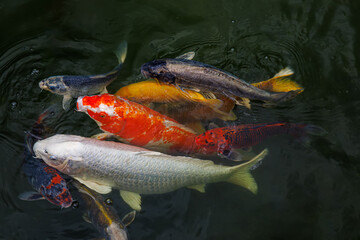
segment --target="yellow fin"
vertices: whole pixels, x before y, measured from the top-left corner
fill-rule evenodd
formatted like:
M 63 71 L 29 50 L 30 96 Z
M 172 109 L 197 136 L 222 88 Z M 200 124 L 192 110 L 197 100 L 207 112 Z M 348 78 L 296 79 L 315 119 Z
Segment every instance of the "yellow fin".
M 289 76 L 294 74 L 294 72 L 289 66 L 285 68 L 280 70 L 277 74 L 275 74 L 273 78 L 281 78 Z
M 202 193 L 205 193 L 205 184 L 202 184 L 198 185 L 188 186 L 187 188 L 193 189 L 198 191 Z
M 73 177 L 81 183 L 85 185 L 89 188 L 101 194 L 107 194 L 111 192 L 111 187 L 106 185 L 102 185 L 94 182 L 80 179 L 81 178 Z
M 133 209 L 137 211 L 140 211 L 141 209 L 141 197 L 138 193 L 130 192 L 122 190 L 120 190 L 120 195 L 127 204 Z
M 250 99 L 246 98 L 238 97 L 235 99 L 236 104 L 239 105 L 243 106 L 249 109 L 251 109 Z
M 136 215 L 136 211 L 134 211 L 136 210 L 132 211 L 125 215 L 122 219 L 123 224 L 126 226 L 130 225 L 134 220 Z
M 249 171 L 255 165 L 260 161 L 267 155 L 268 151 L 267 149 L 266 149 L 249 161 L 245 163 L 232 167 L 231 168 L 232 172 L 227 180 L 227 182 L 235 184 L 243 187 L 247 189 L 256 195 L 258 187 L 253 177 Z
M 192 60 L 195 56 L 195 52 L 193 51 L 189 51 L 191 52 L 188 52 L 176 57 L 176 59 L 183 59 Z

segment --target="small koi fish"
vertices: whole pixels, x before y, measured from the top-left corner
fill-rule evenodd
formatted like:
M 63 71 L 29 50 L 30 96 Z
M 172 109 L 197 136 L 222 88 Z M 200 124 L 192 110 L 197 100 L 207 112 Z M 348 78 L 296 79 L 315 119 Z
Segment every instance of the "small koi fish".
M 67 183 L 62 174 L 57 170 L 49 166 L 40 159 L 35 158 L 33 155 L 33 144 L 40 139 L 46 137 L 50 129 L 44 124 L 44 120 L 48 118 L 51 113 L 54 109 L 52 105 L 40 115 L 34 124 L 30 132 L 26 134 L 25 139 L 26 144 L 25 151 L 25 156 L 23 164 L 23 170 L 28 180 L 28 181 L 36 192 L 33 191 L 25 192 L 19 195 L 19 198 L 23 200 L 32 201 L 44 199 L 55 205 L 60 206 L 63 208 L 67 208 L 71 206 L 73 201 L 67 185 Z
M 200 154 L 220 154 L 224 156 L 229 156 L 232 152 L 233 149 L 248 148 L 257 144 L 264 140 L 268 137 L 283 134 L 288 134 L 294 137 L 304 137 L 308 134 L 315 135 L 322 135 L 326 132 L 322 128 L 314 125 L 293 123 L 281 122 L 268 124 L 265 123 L 261 124 L 248 124 L 229 127 L 214 128 L 196 137 L 195 141 Z
M 71 75 L 53 76 L 44 79 L 39 82 L 39 86 L 40 88 L 51 92 L 55 94 L 62 95 L 64 96 L 63 101 L 63 109 L 68 110 L 70 106 L 71 99 L 74 98 L 85 95 L 90 95 L 107 92 L 106 87 L 107 86 L 118 77 L 119 74 L 125 60 L 127 51 L 127 44 L 125 41 L 120 43 L 120 44 L 116 51 L 114 52 L 118 59 L 119 64 L 113 70 L 109 72 L 104 74 L 84 76 Z

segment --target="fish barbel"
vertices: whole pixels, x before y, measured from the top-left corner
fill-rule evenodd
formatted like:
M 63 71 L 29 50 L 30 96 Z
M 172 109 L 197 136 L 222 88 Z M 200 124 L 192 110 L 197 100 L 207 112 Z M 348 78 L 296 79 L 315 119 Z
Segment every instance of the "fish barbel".
M 124 40 L 114 52 L 118 59 L 119 64 L 111 71 L 107 73 L 95 75 L 84 76 L 72 75 L 52 76 L 42 80 L 38 83 L 40 88 L 51 92 L 55 94 L 62 95 L 64 96 L 63 101 L 63 109 L 68 110 L 70 106 L 71 99 L 74 98 L 85 95 L 90 95 L 107 92 L 106 87 L 108 85 L 117 78 L 124 63 L 127 51 L 127 44 Z
M 159 59 L 143 64 L 141 68 L 142 75 L 148 78 L 156 79 L 164 83 L 176 85 L 187 88 L 196 89 L 200 91 L 218 93 L 222 94 L 235 100 L 238 97 L 262 101 L 277 102 L 284 101 L 294 97 L 298 94 L 300 90 L 285 92 L 268 92 L 258 88 L 225 71 L 219 69 L 213 66 L 203 63 L 186 59 Z
M 84 184 L 100 193 L 106 193 L 110 192 L 112 187 L 120 190 L 120 194 L 127 203 L 135 210 L 140 210 L 141 199 L 139 194 L 157 194 L 169 192 L 176 190 L 182 187 L 189 187 L 204 192 L 204 185 L 208 183 L 219 182 L 224 181 L 239 185 L 255 193 L 257 192 L 257 185 L 249 171 L 252 166 L 264 158 L 267 154 L 267 150 L 262 151 L 259 155 L 247 162 L 233 167 L 224 166 L 215 164 L 211 161 L 181 156 L 172 156 L 121 143 L 94 139 L 71 135 L 64 135 L 58 134 L 35 143 L 34 150 L 36 156 L 42 159 L 49 165 L 66 174 L 70 175 Z

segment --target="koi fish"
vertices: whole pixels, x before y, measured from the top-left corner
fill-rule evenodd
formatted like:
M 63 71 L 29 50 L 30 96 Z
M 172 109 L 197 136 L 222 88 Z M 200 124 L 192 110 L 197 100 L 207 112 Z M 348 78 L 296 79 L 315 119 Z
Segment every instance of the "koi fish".
M 33 149 L 37 157 L 41 158 L 49 165 L 68 175 L 72 176 L 88 187 L 100 193 L 105 194 L 111 191 L 112 188 L 119 189 L 122 197 L 127 204 L 134 209 L 140 211 L 141 207 L 141 199 L 140 194 L 159 194 L 173 191 L 183 187 L 189 187 L 204 192 L 205 184 L 224 181 L 238 185 L 243 187 L 254 193 L 257 193 L 257 185 L 249 170 L 267 155 L 266 149 L 249 161 L 232 167 L 215 164 L 211 161 L 181 156 L 174 156 L 152 151 L 142 148 L 117 142 L 109 141 L 103 141 L 92 138 L 87 138 L 79 136 L 58 134 L 51 137 L 36 142 Z
M 143 76 L 149 78 L 156 79 L 163 83 L 170 84 L 185 88 L 195 89 L 202 92 L 209 92 L 222 94 L 236 101 L 237 97 L 270 102 L 279 102 L 288 100 L 296 96 L 300 90 L 294 90 L 287 92 L 268 92 L 254 86 L 229 73 L 210 65 L 195 61 L 186 59 L 157 59 L 142 65 L 141 70 Z
M 59 171 L 51 167 L 46 164 L 40 159 L 34 158 L 32 154 L 27 150 L 25 152 L 25 157 L 23 165 L 23 170 L 29 182 L 36 191 L 37 192 L 25 192 L 19 195 L 19 199 L 30 201 L 40 200 L 44 199 L 55 205 L 60 206 L 63 208 L 67 208 L 71 206 L 73 201 L 65 180 Z
M 44 120 L 48 117 L 53 109 L 51 106 L 50 108 L 44 111 L 39 117 L 37 121 L 33 126 L 30 133 L 26 134 L 25 140 L 27 147 L 25 147 L 25 156 L 22 168 L 29 182 L 36 192 L 33 191 L 25 192 L 19 195 L 19 198 L 23 200 L 32 201 L 44 199 L 55 205 L 60 206 L 63 208 L 67 208 L 71 206 L 73 201 L 67 185 L 67 183 L 63 176 L 60 172 L 44 163 L 41 159 L 38 159 L 33 156 L 32 151 L 34 143 L 38 140 L 33 137 L 34 135 L 38 138 L 46 136 L 49 130 L 44 124 Z
M 78 111 L 87 113 L 90 117 L 96 121 L 100 128 L 106 134 L 101 134 L 99 138 L 110 135 L 117 137 L 120 141 L 134 145 L 144 147 L 153 150 L 172 152 L 187 153 L 192 151 L 194 140 L 196 136 L 194 131 L 180 124 L 176 121 L 147 107 L 120 97 L 109 94 L 104 94 L 100 95 L 79 97 L 77 101 L 77 107 Z
M 127 49 L 127 42 L 121 42 L 119 46 L 115 52 L 114 52 L 118 59 L 119 64 L 113 70 L 109 72 L 104 74 L 84 76 L 71 75 L 53 76 L 44 79 L 39 82 L 39 87 L 43 89 L 59 95 L 63 95 L 63 107 L 65 110 L 69 109 L 72 98 L 76 98 L 80 96 L 87 95 L 91 95 L 101 93 L 107 93 L 106 87 L 117 78 L 119 74 L 125 60 Z
M 156 80 L 150 79 L 148 80 L 132 84 L 122 87 L 114 94 L 132 101 L 146 105 L 150 103 L 166 103 L 155 109 L 163 114 L 175 119 L 180 122 L 190 122 L 198 120 L 211 120 L 217 118 L 227 121 L 236 120 L 236 117 L 232 110 L 235 105 L 235 101 L 220 94 L 213 94 L 197 92 L 189 89 L 184 89 L 182 90 L 175 86 L 160 82 Z M 295 82 L 285 77 L 292 75 L 293 71 L 288 67 L 281 70 L 272 78 L 268 80 L 250 84 L 260 89 L 273 92 L 285 92 L 303 90 L 301 86 Z M 245 99 L 244 105 L 250 108 Z M 236 102 L 241 102 L 241 99 L 237 99 Z
M 127 240 L 128 238 L 126 228 L 135 219 L 136 211 L 133 211 L 129 213 L 121 220 L 116 211 L 101 195 L 75 180 L 71 183 L 78 189 L 81 201 L 80 206 L 85 205 L 86 212 L 84 216 L 85 221 L 92 223 L 105 238 L 109 240 Z
M 288 134 L 294 137 L 303 137 L 308 134 L 317 135 L 322 135 L 325 131 L 321 128 L 317 126 L 305 124 L 278 122 L 279 123 L 264 124 L 249 124 L 226 127 L 216 128 L 209 130 L 202 134 L 196 137 L 195 141 L 200 154 L 212 154 L 216 153 L 228 156 L 232 153 L 232 149 L 247 148 L 257 144 L 269 137 L 282 134 Z

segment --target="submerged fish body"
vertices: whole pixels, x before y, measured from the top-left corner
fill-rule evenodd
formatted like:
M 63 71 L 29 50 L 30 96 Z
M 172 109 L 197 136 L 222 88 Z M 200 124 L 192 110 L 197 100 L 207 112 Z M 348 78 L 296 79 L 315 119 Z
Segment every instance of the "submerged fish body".
M 287 134 L 299 138 L 304 137 L 308 134 L 321 135 L 324 130 L 319 127 L 312 125 L 292 123 L 282 122 L 275 123 L 247 124 L 228 127 L 215 128 L 207 131 L 204 133 L 197 136 L 195 142 L 201 154 L 208 154 L 215 153 L 227 155 L 234 149 L 245 148 L 251 147 L 259 143 L 269 137 L 283 134 Z
M 127 224 L 122 222 L 118 215 L 116 210 L 109 204 L 106 204 L 106 201 L 101 195 L 75 180 L 71 183 L 78 189 L 81 200 L 80 206 L 85 205 L 86 213 L 86 219 L 92 223 L 103 235 L 105 239 L 114 240 L 127 240 L 128 238 L 126 228 Z
M 180 124 L 176 121 L 153 110 L 140 104 L 109 94 L 104 94 L 100 95 L 79 97 L 77 101 L 77 109 L 88 114 L 92 118 L 96 121 L 101 129 L 106 132 L 117 136 L 120 140 L 134 145 L 143 147 L 154 150 L 172 152 L 188 153 L 192 151 L 195 134 L 192 130 Z
M 41 158 L 49 165 L 79 180 L 83 183 L 90 187 L 101 189 L 96 191 L 105 193 L 110 191 L 112 187 L 128 192 L 135 193 L 135 197 L 139 194 L 157 194 L 164 193 L 176 190 L 182 187 L 192 187 L 204 190 L 199 185 L 216 182 L 224 181 L 239 185 L 244 187 L 255 193 L 257 190 L 257 186 L 253 178 L 249 172 L 249 169 L 266 155 L 266 150 L 250 161 L 243 164 L 231 167 L 217 165 L 210 161 L 188 157 L 167 155 L 162 153 L 151 151 L 141 148 L 116 142 L 104 141 L 72 135 L 58 135 L 39 141 L 34 146 L 34 151 L 37 157 Z M 128 202 L 124 196 L 128 194 L 122 194 L 124 200 Z M 103 190 L 101 186 L 106 187 Z M 139 209 L 139 206 L 133 209 Z
M 236 97 L 240 97 L 263 101 L 277 102 L 287 100 L 294 97 L 299 93 L 296 91 L 273 93 L 265 91 L 254 86 L 225 71 L 218 69 L 213 66 L 192 60 L 182 59 L 159 59 L 143 64 L 140 70 L 145 77 L 156 79 L 164 83 L 178 85 L 182 87 L 188 87 L 198 89 L 202 91 L 208 91 L 223 94 L 231 98 L 235 99 Z
M 50 113 L 54 110 L 52 105 L 40 115 L 29 133 L 26 134 L 25 143 L 26 141 L 25 156 L 23 164 L 23 170 L 28 180 L 28 181 L 36 192 L 27 192 L 20 194 L 19 198 L 23 200 L 27 200 L 31 201 L 44 199 L 52 203 L 52 204 L 66 208 L 71 206 L 73 200 L 71 195 L 67 186 L 67 182 L 59 171 L 47 165 L 40 159 L 35 158 L 32 153 L 34 143 L 38 140 L 33 137 L 42 138 L 46 136 L 49 130 L 44 123 L 44 120 L 49 117 Z
M 18 197 L 21 199 L 30 201 L 44 199 L 55 205 L 60 206 L 63 208 L 67 208 L 71 206 L 73 200 L 71 195 L 67 186 L 66 180 L 62 177 L 60 172 L 44 163 L 41 159 L 34 158 L 30 152 L 26 151 L 25 154 L 25 159 L 23 165 L 23 170 L 29 182 L 37 193 L 31 192 L 27 192 L 23 193 Z
M 107 92 L 106 87 L 107 86 L 118 77 L 119 74 L 125 60 L 127 48 L 126 42 L 122 42 L 119 46 L 115 53 L 117 55 L 119 63 L 113 70 L 107 73 L 103 74 L 84 76 L 72 75 L 52 76 L 42 80 L 38 83 L 40 88 L 51 92 L 55 94 L 62 95 L 64 96 L 63 103 L 63 108 L 68 110 L 71 99 L 74 98 L 85 95 L 91 95 L 103 92 Z

